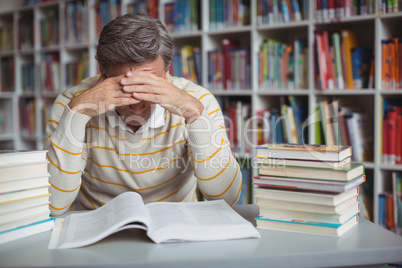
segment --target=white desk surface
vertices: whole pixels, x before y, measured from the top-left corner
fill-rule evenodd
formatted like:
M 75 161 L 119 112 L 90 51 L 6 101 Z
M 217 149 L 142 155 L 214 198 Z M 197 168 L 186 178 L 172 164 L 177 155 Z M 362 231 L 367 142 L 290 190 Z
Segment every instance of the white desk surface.
M 372 223 L 361 218 L 361 222 L 346 234 L 340 238 L 259 229 L 262 239 L 250 239 L 204 242 L 198 242 L 163 244 L 154 244 L 142 230 L 126 230 L 111 236 L 93 245 L 81 248 L 62 250 L 47 250 L 51 232 L 47 232 L 0 245 L 0 267 L 164 267 L 189 267 L 193 268 L 202 267 L 295 267 L 363 266 L 371 264 L 396 263 L 402 263 L 402 238 Z M 235 207 L 238 212 L 246 218 L 252 221 L 258 213 L 257 205 L 244 205 Z

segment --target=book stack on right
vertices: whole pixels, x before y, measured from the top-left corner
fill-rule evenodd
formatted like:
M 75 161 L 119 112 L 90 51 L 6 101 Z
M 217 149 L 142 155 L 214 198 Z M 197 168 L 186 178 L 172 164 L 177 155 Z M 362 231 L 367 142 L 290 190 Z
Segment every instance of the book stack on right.
M 256 147 L 256 155 L 258 162 L 258 176 L 253 177 L 254 191 L 256 203 L 259 207 L 260 213 L 256 220 L 258 228 L 298 232 L 340 237 L 358 223 L 358 214 L 360 210 L 360 205 L 358 199 L 359 187 L 365 180 L 364 164 L 360 163 L 351 163 L 352 148 L 348 146 L 306 145 L 293 144 L 268 144 Z
M 0 151 L 0 244 L 46 231 L 51 230 L 54 223 L 54 219 L 50 218 L 49 201 L 49 176 L 47 168 L 48 162 L 46 158 L 46 151 Z

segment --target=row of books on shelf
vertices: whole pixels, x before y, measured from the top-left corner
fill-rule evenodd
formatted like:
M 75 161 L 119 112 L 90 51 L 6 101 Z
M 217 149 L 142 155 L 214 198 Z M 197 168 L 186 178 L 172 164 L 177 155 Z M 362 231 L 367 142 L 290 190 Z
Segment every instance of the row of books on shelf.
M 402 88 L 402 38 L 395 38 L 388 40 L 382 40 L 381 44 L 382 62 L 382 68 L 381 85 L 383 90 L 393 90 Z
M 101 0 L 98 3 L 97 1 L 94 7 L 95 9 L 96 33 L 98 37 L 99 36 L 103 28 L 108 22 L 121 15 L 121 1 L 119 0 Z
M 233 100 L 227 97 L 219 97 L 217 99 L 220 105 L 223 114 L 224 120 L 225 125 L 224 126 L 227 132 L 228 138 L 233 152 L 243 155 L 250 153 L 252 146 L 252 133 L 250 130 L 253 124 L 249 121 L 251 117 L 251 106 L 249 101 Z
M 286 96 L 288 97 L 281 96 L 279 101 L 281 106 L 278 108 L 262 109 L 257 112 L 257 144 L 276 143 L 289 143 L 300 144 L 307 140 L 307 129 L 304 125 L 307 115 L 307 105 L 303 100 L 293 96 Z
M 297 22 L 299 21 L 308 19 L 309 9 L 309 0 L 291 0 L 287 1 L 277 0 L 257 0 L 257 21 L 258 25 L 269 24 L 269 25 L 281 23 Z
M 49 176 L 47 168 L 46 151 L 30 151 L 18 152 L 0 151 L 0 213 L 0 244 L 2 244 L 25 237 L 47 231 L 52 230 L 54 218 L 50 218 L 49 201 L 49 186 Z
M 250 0 L 210 0 L 209 5 L 209 26 L 211 30 L 217 30 L 224 29 L 230 27 L 234 27 L 241 26 L 250 25 L 250 13 L 251 11 Z
M 37 122 L 36 117 L 36 103 L 35 99 L 29 98 L 20 98 L 19 101 L 20 119 L 19 124 L 20 122 L 20 130 L 22 135 L 24 136 L 31 137 L 35 135 L 36 133 Z
M 199 47 L 194 47 L 190 45 L 185 45 L 176 52 L 175 52 L 172 63 L 170 67 L 170 74 L 175 76 L 182 77 L 191 81 L 198 84 L 202 84 L 202 67 L 201 52 Z
M 25 92 L 34 92 L 35 90 L 35 69 L 33 64 L 23 64 L 21 68 L 21 83 L 22 91 Z
M 402 176 L 401 172 L 392 172 L 392 188 L 390 192 L 384 192 L 379 194 L 379 225 L 398 234 L 398 235 L 402 235 Z
M 13 43 L 14 45 L 13 38 L 13 30 L 12 23 L 5 23 L 0 26 L 0 51 L 9 51 L 13 49 Z
M 158 18 L 159 14 L 159 0 L 135 0 L 130 2 L 127 6 L 127 13 L 136 13 L 140 11 L 144 12 L 153 18 Z
M 25 6 L 27 6 L 37 4 L 50 2 L 54 2 L 58 0 L 23 0 L 23 3 L 21 3 Z
M 66 87 L 69 88 L 79 84 L 83 79 L 88 77 L 89 75 L 89 69 L 88 65 L 89 65 L 88 53 L 82 53 L 80 61 L 66 64 Z
M 60 31 L 59 24 L 59 17 L 58 10 L 53 9 L 49 9 L 51 10 L 48 10 L 46 15 L 40 20 L 40 38 L 42 47 L 58 46 L 59 42 L 59 35 Z
M 332 21 L 336 19 L 354 16 L 359 15 L 365 15 L 374 14 L 376 1 L 375 0 L 367 1 L 346 1 L 324 0 L 316 0 L 316 11 L 315 9 L 316 20 L 321 23 L 324 22 Z
M 0 134 L 5 134 L 7 131 L 7 119 L 9 115 L 8 114 L 9 112 L 7 108 L 4 104 L 0 102 Z
M 359 46 L 357 34 L 353 31 L 344 29 L 339 32 L 329 32 L 324 30 L 315 32 L 316 70 L 320 89 L 327 90 L 332 90 L 337 89 L 341 90 L 348 89 L 374 88 L 374 59 L 372 50 L 370 48 Z
M 60 65 L 59 56 L 56 52 L 51 54 L 44 54 L 41 61 L 40 66 L 41 87 L 41 91 L 46 92 L 56 92 L 60 90 Z
M 304 38 L 300 38 L 291 43 L 283 43 L 273 39 L 264 40 L 260 47 L 258 54 L 258 84 L 260 90 L 276 90 L 281 89 L 285 90 L 304 89 L 308 89 L 308 57 L 307 40 Z
M 73 44 L 80 43 L 84 43 L 88 41 L 88 29 L 89 31 L 88 22 L 88 5 L 82 0 L 77 1 L 72 1 L 66 2 L 65 13 L 65 39 L 68 43 Z
M 196 31 L 200 29 L 200 1 L 180 0 L 169 2 L 164 4 L 164 23 L 167 29 L 172 32 L 185 32 Z
M 342 106 L 338 100 L 322 98 L 317 104 L 316 111 L 314 115 L 315 127 L 315 143 L 318 144 L 339 145 L 352 146 L 354 151 L 352 159 L 359 162 L 373 160 L 373 143 L 374 139 L 373 135 L 374 131 L 369 119 L 368 115 L 360 111 L 358 107 L 354 106 Z
M 258 176 L 253 177 L 254 191 L 256 203 L 259 208 L 260 213 L 256 220 L 258 228 L 336 236 L 341 236 L 358 224 L 361 205 L 358 198 L 359 188 L 365 180 L 365 171 L 363 163 L 350 163 L 352 152 L 351 147 L 345 146 L 333 146 L 300 144 L 266 144 L 256 148 L 256 156 L 258 160 Z
M 25 14 L 19 16 L 18 19 L 18 34 L 19 38 L 18 43 L 19 49 L 30 49 L 34 48 L 34 30 L 33 23 L 34 25 L 33 14 L 31 13 L 23 13 Z
M 0 69 L 1 88 L 1 92 L 9 92 L 14 91 L 15 81 L 14 65 L 15 63 L 13 58 L 11 57 L 4 57 L 6 58 L 1 58 L 0 63 L 1 71 Z
M 402 106 L 387 105 L 384 109 L 382 120 L 382 160 L 384 164 L 397 165 L 402 165 Z
M 211 90 L 222 90 L 220 89 L 229 90 L 242 90 L 251 88 L 251 77 L 250 54 L 249 48 L 237 44 L 237 42 L 229 39 L 222 39 L 222 48 L 208 52 L 208 85 Z

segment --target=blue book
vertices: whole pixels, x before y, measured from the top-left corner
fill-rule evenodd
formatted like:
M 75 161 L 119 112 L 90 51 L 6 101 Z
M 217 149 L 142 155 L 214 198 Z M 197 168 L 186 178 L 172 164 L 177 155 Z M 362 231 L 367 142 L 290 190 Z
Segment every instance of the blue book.
M 257 228 L 258 228 L 285 231 L 314 234 L 340 237 L 355 226 L 358 222 L 358 214 L 342 224 L 329 223 L 321 222 L 317 222 L 298 220 L 284 218 L 262 217 L 260 216 L 256 218 Z

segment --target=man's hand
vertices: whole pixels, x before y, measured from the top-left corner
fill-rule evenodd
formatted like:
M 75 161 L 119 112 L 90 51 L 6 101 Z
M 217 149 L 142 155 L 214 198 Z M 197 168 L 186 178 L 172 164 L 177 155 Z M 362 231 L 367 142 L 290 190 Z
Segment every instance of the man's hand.
M 151 72 L 140 72 L 127 72 L 125 77 L 121 79 L 120 83 L 123 85 L 123 90 L 124 92 L 132 95 L 135 100 L 141 101 L 145 101 L 158 104 L 172 113 L 180 116 L 184 118 L 187 124 L 190 124 L 200 117 L 204 108 L 200 101 L 173 85 L 169 75 L 166 73 L 165 77 L 161 77 L 151 73 Z
M 119 106 L 132 105 L 141 101 L 134 99 L 131 93 L 125 93 L 122 89 L 123 87 L 120 83 L 121 79 L 126 76 L 124 75 L 114 77 L 106 78 L 102 75 L 97 82 L 93 87 L 85 91 L 81 94 L 73 98 L 68 105 L 70 109 L 74 112 L 91 116 L 96 116 L 102 114 Z

